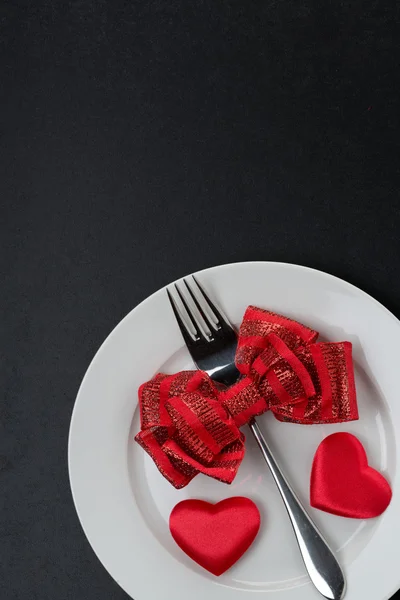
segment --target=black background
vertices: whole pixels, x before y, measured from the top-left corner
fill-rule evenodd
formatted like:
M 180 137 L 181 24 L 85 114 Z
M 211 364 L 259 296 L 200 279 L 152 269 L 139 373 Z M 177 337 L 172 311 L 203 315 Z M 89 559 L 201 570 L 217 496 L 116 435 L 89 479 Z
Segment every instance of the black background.
M 66 459 L 69 420 L 78 386 L 91 358 L 108 333 L 131 308 L 162 285 L 185 274 L 215 264 L 247 260 L 281 260 L 316 267 L 342 277 L 370 292 L 400 317 L 399 240 L 400 217 L 397 185 L 399 170 L 399 11 L 395 2 L 356 0 L 352 2 L 275 0 L 269 1 L 131 1 L 81 0 L 55 1 L 1 3 L 0 161 L 1 231 L 1 336 L 0 483 L 1 523 L 0 597 L 9 600 L 122 600 L 127 597 L 100 566 L 82 533 L 70 496 Z

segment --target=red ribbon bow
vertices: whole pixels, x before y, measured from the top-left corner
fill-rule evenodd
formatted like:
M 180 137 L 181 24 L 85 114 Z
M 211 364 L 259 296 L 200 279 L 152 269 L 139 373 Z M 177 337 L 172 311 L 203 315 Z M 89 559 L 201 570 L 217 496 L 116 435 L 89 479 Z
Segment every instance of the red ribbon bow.
M 250 306 L 246 311 L 240 329 L 235 363 L 243 377 L 232 387 L 222 391 L 204 371 L 183 371 L 173 375 L 159 374 L 139 388 L 139 397 L 141 416 L 141 430 L 134 438 L 153 459 L 161 473 L 178 489 L 188 484 L 195 475 L 202 473 L 226 483 L 232 482 L 244 456 L 246 439 L 238 428 L 270 409 L 279 420 L 303 424 L 334 423 L 358 419 L 353 367 L 351 355 L 352 347 L 351 342 L 315 343 L 319 333 L 295 321 L 268 311 Z

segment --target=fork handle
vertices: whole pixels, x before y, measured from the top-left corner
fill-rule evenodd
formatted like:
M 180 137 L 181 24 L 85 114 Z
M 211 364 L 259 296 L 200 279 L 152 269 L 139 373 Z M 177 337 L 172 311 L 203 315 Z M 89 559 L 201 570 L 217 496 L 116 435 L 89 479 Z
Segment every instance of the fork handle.
M 252 420 L 249 425 L 266 462 L 270 469 L 283 500 L 293 527 L 303 560 L 309 575 L 316 589 L 326 598 L 330 600 L 341 600 L 344 596 L 346 584 L 343 573 L 332 551 L 304 509 L 287 480 L 280 469 L 256 421 Z

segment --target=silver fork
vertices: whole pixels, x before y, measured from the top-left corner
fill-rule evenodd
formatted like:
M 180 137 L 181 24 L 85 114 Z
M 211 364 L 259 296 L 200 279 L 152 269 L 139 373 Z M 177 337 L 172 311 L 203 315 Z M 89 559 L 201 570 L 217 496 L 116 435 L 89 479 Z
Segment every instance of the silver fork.
M 180 306 L 167 288 L 167 292 L 174 313 L 190 355 L 198 368 L 207 372 L 214 381 L 230 386 L 241 377 L 234 363 L 237 341 L 236 332 L 205 292 L 193 275 L 193 282 L 191 286 L 185 279 L 186 296 L 176 283 L 175 288 L 180 301 Z M 341 600 L 345 592 L 345 581 L 343 573 L 332 551 L 304 509 L 277 463 L 256 421 L 253 419 L 249 425 L 265 460 L 269 467 L 281 495 L 291 521 L 304 563 L 311 580 L 318 591 L 328 600 Z

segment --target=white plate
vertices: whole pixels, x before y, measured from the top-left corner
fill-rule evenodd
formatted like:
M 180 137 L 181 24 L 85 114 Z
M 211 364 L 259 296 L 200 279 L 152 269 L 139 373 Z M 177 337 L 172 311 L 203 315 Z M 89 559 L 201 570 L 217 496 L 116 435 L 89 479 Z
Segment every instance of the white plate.
M 185 348 L 164 290 L 160 290 L 136 307 L 114 330 L 97 353 L 86 374 L 78 394 L 72 418 L 69 442 L 69 471 L 75 505 L 84 530 L 97 556 L 115 580 L 134 600 L 248 600 L 252 592 L 257 592 L 257 598 L 288 600 L 316 600 L 320 597 L 307 578 L 285 510 L 271 477 L 252 439 L 248 434 L 246 457 L 233 484 L 228 486 L 199 474 L 185 489 L 177 491 L 162 477 L 151 460 L 132 439 L 139 429 L 137 387 L 159 371 L 172 372 L 193 366 Z M 350 284 L 319 271 L 288 264 L 257 262 L 221 266 L 200 272 L 199 279 L 235 324 L 239 324 L 247 305 L 252 304 L 290 316 L 319 331 L 323 340 L 349 340 L 353 343 L 360 421 L 345 424 L 307 426 L 279 423 L 269 413 L 258 419 L 284 469 L 313 518 L 336 550 L 348 581 L 346 600 L 387 600 L 400 586 L 397 549 L 400 541 L 400 505 L 399 482 L 395 477 L 398 454 L 395 431 L 400 431 L 400 401 L 399 368 L 400 322 L 374 299 Z M 345 430 L 356 434 L 364 444 L 372 466 L 384 473 L 393 486 L 393 501 L 381 518 L 365 521 L 341 518 L 311 509 L 307 503 L 311 462 L 318 443 L 329 433 Z M 234 495 L 245 495 L 255 500 L 262 514 L 262 527 L 254 544 L 239 562 L 218 579 L 195 564 L 176 546 L 169 533 L 168 518 L 173 505 L 187 497 L 217 501 Z

